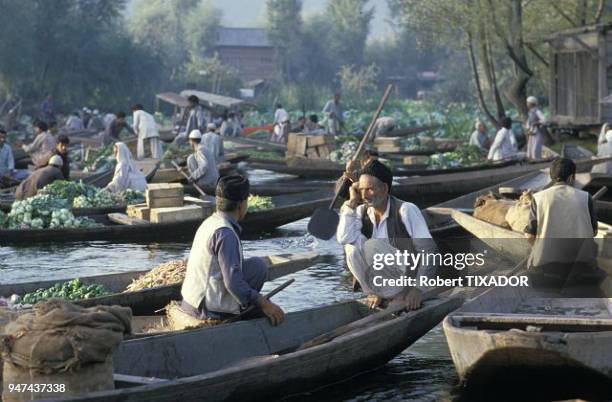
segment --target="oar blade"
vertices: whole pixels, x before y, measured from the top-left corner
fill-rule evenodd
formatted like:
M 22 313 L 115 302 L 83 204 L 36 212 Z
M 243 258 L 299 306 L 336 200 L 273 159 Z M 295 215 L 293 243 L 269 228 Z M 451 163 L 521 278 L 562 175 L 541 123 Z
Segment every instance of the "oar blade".
M 308 232 L 315 237 L 322 240 L 329 240 L 335 235 L 339 221 L 339 216 L 334 210 L 327 208 L 318 208 L 312 216 L 308 224 Z

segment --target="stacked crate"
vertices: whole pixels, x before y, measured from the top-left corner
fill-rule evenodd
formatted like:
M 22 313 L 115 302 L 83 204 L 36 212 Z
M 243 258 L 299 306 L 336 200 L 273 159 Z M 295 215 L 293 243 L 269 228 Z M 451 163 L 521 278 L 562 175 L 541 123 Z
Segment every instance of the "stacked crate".
M 287 150 L 287 157 L 299 157 L 311 159 L 328 159 L 330 153 L 335 147 L 334 135 L 309 135 L 297 133 L 290 133 L 288 137 Z
M 128 206 L 127 212 L 128 216 L 150 221 L 152 223 L 165 223 L 192 220 L 202 220 L 209 216 L 212 212 L 212 202 L 197 200 L 199 202 L 191 202 L 192 197 L 185 197 L 183 187 L 180 183 L 153 183 L 147 185 L 147 189 L 145 195 L 146 203 Z
M 401 148 L 400 139 L 399 137 L 379 137 L 375 139 L 373 144 L 379 153 L 383 153 L 396 152 L 400 152 Z

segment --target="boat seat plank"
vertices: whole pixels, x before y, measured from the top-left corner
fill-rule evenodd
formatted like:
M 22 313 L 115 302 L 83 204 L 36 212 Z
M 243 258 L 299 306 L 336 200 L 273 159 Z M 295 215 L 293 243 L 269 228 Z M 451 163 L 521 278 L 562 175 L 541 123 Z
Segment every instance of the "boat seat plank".
M 109 220 L 112 222 L 123 225 L 148 225 L 151 223 L 145 220 L 134 217 L 131 217 L 125 214 L 121 213 L 111 213 L 107 215 Z

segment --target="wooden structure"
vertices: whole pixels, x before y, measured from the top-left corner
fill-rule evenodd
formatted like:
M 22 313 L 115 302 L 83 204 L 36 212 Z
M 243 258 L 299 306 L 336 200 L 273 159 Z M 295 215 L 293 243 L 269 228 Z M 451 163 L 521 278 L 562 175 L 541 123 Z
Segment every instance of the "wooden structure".
M 550 45 L 550 116 L 550 120 L 560 126 L 573 127 L 602 125 L 601 124 L 612 121 L 612 103 L 604 99 L 612 93 L 612 36 L 611 25 L 595 25 L 558 32 L 544 39 Z
M 114 355 L 114 369 L 123 381 L 115 381 L 116 389 L 71 397 L 73 401 L 189 401 L 201 401 L 203 396 L 210 401 L 236 400 L 245 401 L 270 399 L 332 383 L 385 364 L 433 328 L 449 313 L 461 305 L 462 298 L 427 300 L 421 309 L 392 318 L 382 319 L 338 337 L 330 342 L 300 350 L 296 350 L 307 341 L 373 314 L 377 310 L 371 310 L 360 301 L 348 301 L 286 314 L 284 323 L 276 327 L 271 326 L 267 319 L 258 319 L 123 341 Z
M 239 28 L 219 27 L 216 33 L 215 48 L 214 49 L 222 63 L 235 69 L 238 73 L 239 78 L 244 82 L 262 79 L 275 81 L 281 79 L 282 68 L 278 50 L 269 40 L 265 29 L 261 28 Z
M 161 241 L 176 241 L 180 239 L 192 239 L 202 222 L 201 219 L 153 224 L 131 225 L 114 224 L 106 215 L 92 215 L 91 218 L 99 222 L 102 226 L 79 228 L 36 229 L 12 229 L 0 230 L 0 244 L 25 244 L 59 242 L 108 240 L 116 242 Z M 320 191 L 315 192 L 272 197 L 274 208 L 249 213 L 241 223 L 244 229 L 243 234 L 247 236 L 256 236 L 273 230 L 278 227 L 310 216 L 318 208 L 329 204 L 333 194 L 329 191 Z
M 539 291 L 529 288 L 505 286 L 491 289 L 445 318 L 443 327 L 455 367 L 463 384 L 480 395 L 505 389 L 512 395 L 504 394 L 508 398 L 514 400 L 514 392 L 523 393 L 517 400 L 524 399 L 524 390 L 529 389 L 529 398 L 536 400 L 563 400 L 567 397 L 591 400 L 609 400 L 612 384 L 612 360 L 609 355 L 612 348 L 612 309 L 610 293 L 594 287 L 593 291 L 602 292 L 605 298 L 569 298 L 553 291 Z
M 143 316 L 154 315 L 156 311 L 163 308 L 172 300 L 180 300 L 182 282 L 160 286 L 134 291 L 126 292 L 126 288 L 136 279 L 150 271 L 144 270 L 83 277 L 79 279 L 86 285 L 93 284 L 102 285 L 113 294 L 110 295 L 76 301 L 75 303 L 85 307 L 100 305 L 120 305 L 129 307 L 133 310 L 133 314 Z M 268 273 L 267 280 L 271 281 L 283 276 L 291 274 L 310 267 L 318 261 L 319 254 L 312 252 L 304 252 L 300 253 L 272 255 L 263 257 L 268 266 Z M 58 280 L 4 284 L 0 284 L 0 297 L 9 297 L 14 294 L 22 296 L 27 293 L 33 292 L 39 289 L 46 289 L 59 282 L 71 280 L 75 278 L 68 278 Z

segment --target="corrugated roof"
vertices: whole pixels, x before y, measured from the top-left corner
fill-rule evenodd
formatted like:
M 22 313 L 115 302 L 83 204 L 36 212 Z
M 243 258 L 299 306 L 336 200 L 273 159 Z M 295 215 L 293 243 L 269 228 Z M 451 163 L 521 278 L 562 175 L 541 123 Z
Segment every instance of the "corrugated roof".
M 198 97 L 201 105 L 210 107 L 217 106 L 221 106 L 226 108 L 230 108 L 244 103 L 244 101 L 239 99 L 223 96 L 206 92 L 194 90 L 183 90 L 180 94 L 181 96 L 186 98 L 190 96 L 190 95 L 194 95 Z
M 273 47 L 267 36 L 265 29 L 259 28 L 235 28 L 221 27 L 217 29 L 216 46 L 235 47 Z
M 156 96 L 157 98 L 171 104 L 181 107 L 186 107 L 188 106 L 188 102 L 186 98 L 176 93 L 170 92 L 166 92 L 168 93 L 164 93 L 158 94 Z

